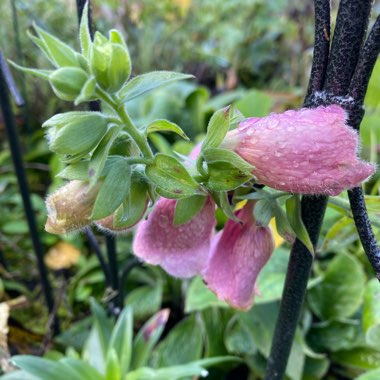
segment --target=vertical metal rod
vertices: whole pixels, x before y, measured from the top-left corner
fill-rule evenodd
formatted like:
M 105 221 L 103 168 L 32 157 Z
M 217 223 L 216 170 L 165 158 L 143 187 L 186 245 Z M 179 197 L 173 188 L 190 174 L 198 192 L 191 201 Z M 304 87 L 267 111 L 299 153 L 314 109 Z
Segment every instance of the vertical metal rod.
M 52 291 L 43 257 L 43 248 L 39 236 L 33 208 L 31 202 L 29 189 L 23 164 L 21 149 L 16 131 L 7 85 L 7 81 L 5 75 L 6 62 L 0 50 L 0 100 L 7 134 L 13 162 L 23 204 L 25 214 L 29 228 L 30 235 L 37 260 L 38 269 L 43 292 L 48 309 L 51 314 L 54 310 L 54 301 L 52 295 Z M 55 315 L 53 326 L 54 331 L 57 333 L 59 330 L 59 324 L 58 319 Z

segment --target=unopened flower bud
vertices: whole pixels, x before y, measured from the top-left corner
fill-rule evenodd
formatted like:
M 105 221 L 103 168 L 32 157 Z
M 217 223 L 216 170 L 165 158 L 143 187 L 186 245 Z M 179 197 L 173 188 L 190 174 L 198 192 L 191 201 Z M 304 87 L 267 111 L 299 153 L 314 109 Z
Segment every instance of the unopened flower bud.
M 80 93 L 82 88 L 86 82 L 88 78 L 87 73 L 83 70 L 79 68 L 73 67 L 64 67 L 54 71 L 50 76 L 49 80 L 53 90 L 56 95 L 61 99 L 68 101 L 74 101 Z
M 106 91 L 110 93 L 117 92 L 129 78 L 131 71 L 131 62 L 128 49 L 119 33 L 115 31 L 110 31 L 110 38 L 108 39 L 98 32 L 96 33 L 90 56 L 90 65 L 92 74 L 94 75 L 98 84 Z
M 357 186 L 375 172 L 375 165 L 358 159 L 358 134 L 346 124 L 347 115 L 343 109 L 335 104 L 327 107 L 320 107 L 313 109 L 302 109 L 295 111 L 287 111 L 281 114 L 272 114 L 263 118 L 250 118 L 240 123 L 238 128 L 228 133 L 221 147 L 233 150 L 245 160 L 255 167 L 252 172 L 259 182 L 270 187 L 292 193 L 338 195 L 341 191 Z
M 48 213 L 48 218 L 45 226 L 45 230 L 50 233 L 57 234 L 62 234 L 74 231 L 82 228 L 92 222 L 90 218 L 95 200 L 99 190 L 99 184 L 90 189 L 89 184 L 86 182 L 75 180 L 68 183 L 46 198 L 46 205 Z

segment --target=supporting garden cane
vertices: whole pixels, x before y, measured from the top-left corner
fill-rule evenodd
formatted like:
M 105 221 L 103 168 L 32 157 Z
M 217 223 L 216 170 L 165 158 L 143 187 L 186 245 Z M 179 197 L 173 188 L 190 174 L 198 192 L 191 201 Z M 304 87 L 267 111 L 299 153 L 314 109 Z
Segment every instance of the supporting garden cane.
M 16 175 L 18 182 L 23 204 L 25 214 L 29 228 L 30 235 L 37 261 L 41 284 L 46 303 L 49 313 L 54 313 L 54 300 L 52 295 L 52 291 L 43 257 L 43 248 L 40 240 L 32 204 L 25 171 L 23 163 L 20 145 L 15 127 L 15 124 L 10 101 L 8 83 L 13 83 L 12 79 L 5 60 L 0 50 L 0 98 L 3 115 L 11 153 Z M 53 322 L 53 328 L 55 333 L 59 333 L 59 321 L 55 314 Z M 18 103 L 22 99 L 18 94 Z M 16 88 L 10 89 L 14 92 Z
M 349 115 L 349 125 L 357 130 L 364 114 L 362 106 L 370 75 L 378 53 L 368 53 L 368 45 L 371 40 L 376 40 L 371 44 L 377 46 L 378 42 L 376 37 L 378 25 L 377 21 L 361 53 L 361 58 L 358 63 L 359 56 L 368 24 L 372 2 L 367 0 L 360 2 L 352 0 L 341 0 L 338 13 L 333 43 L 329 55 L 330 17 L 330 0 L 315 0 L 316 27 L 315 32 L 315 46 L 311 76 L 305 103 L 305 107 L 314 107 L 320 105 L 338 104 L 344 107 Z M 311 252 L 297 239 L 291 252 L 281 304 L 267 367 L 266 380 L 284 379 L 286 367 L 305 295 L 308 280 L 313 260 Z M 376 273 L 379 260 L 379 252 L 368 220 L 361 188 L 349 192 L 352 210 L 362 243 Z M 304 197 L 302 201 L 302 216 L 305 226 L 309 233 L 313 245 L 317 244 L 319 234 L 327 203 L 327 197 Z M 346 96 L 353 85 L 360 94 L 352 99 Z M 360 82 L 359 86 L 354 84 Z

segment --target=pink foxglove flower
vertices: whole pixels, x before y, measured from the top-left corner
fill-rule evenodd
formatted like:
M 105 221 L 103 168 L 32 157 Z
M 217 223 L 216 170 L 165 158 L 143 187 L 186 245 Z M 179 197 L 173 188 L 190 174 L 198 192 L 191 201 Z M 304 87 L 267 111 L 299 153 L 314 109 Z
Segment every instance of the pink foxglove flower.
M 358 133 L 346 125 L 347 116 L 344 110 L 335 104 L 327 107 L 320 107 L 313 109 L 303 109 L 296 111 L 287 111 L 281 114 L 275 114 L 262 118 L 250 118 L 240 123 L 238 128 L 228 133 L 222 147 L 233 150 L 244 159 L 255 167 L 253 173 L 259 182 L 273 188 L 293 193 L 337 195 L 344 190 L 357 186 L 375 172 L 375 165 L 362 161 L 358 157 Z
M 269 227 L 262 227 L 256 226 L 253 216 L 253 204 L 251 201 L 235 214 L 243 223 L 236 222 L 232 220 L 228 220 L 223 229 L 213 239 L 209 263 L 203 274 L 203 277 L 206 284 L 216 294 L 218 298 L 225 301 L 235 308 L 246 310 L 252 306 L 254 296 L 256 289 L 255 287 L 256 279 L 260 271 L 269 259 L 274 249 L 274 241 L 272 233 Z
M 149 264 L 159 265 L 165 269 L 171 275 L 185 278 L 193 276 L 201 272 L 205 267 L 208 261 L 211 239 L 216 222 L 214 214 L 215 212 L 215 203 L 209 198 L 206 202 L 202 210 L 191 220 L 184 224 L 176 226 L 173 224 L 176 201 L 171 199 L 160 198 L 146 221 L 141 222 L 138 226 L 133 245 L 134 253 Z

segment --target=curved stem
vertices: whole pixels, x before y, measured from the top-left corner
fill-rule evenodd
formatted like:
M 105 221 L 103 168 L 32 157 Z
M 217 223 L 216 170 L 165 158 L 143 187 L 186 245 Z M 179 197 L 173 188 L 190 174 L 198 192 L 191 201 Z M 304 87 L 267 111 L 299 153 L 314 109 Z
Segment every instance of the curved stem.
M 97 89 L 97 93 L 102 101 L 106 102 L 109 106 L 113 108 L 123 123 L 124 125 L 124 129 L 130 136 L 135 142 L 138 147 L 145 158 L 152 158 L 154 157 L 151 149 L 146 138 L 140 133 L 128 114 L 125 108 L 123 103 L 120 104 L 99 87 Z
M 335 30 L 327 69 L 326 77 L 325 90 L 335 96 L 346 96 L 350 85 L 351 79 L 358 61 L 359 53 L 361 49 L 365 36 L 369 20 L 372 4 L 372 0 L 341 0 L 339 6 Z
M 308 107 L 313 94 L 317 91 L 321 91 L 322 90 L 327 67 L 329 55 L 330 43 L 330 29 L 331 22 L 330 9 L 331 7 L 330 0 L 315 0 L 315 38 L 313 59 L 310 78 L 307 93 L 304 104 L 304 106 Z
M 349 95 L 354 98 L 358 102 L 363 103 L 364 99 L 367 89 L 370 78 L 378 56 L 380 51 L 380 16 L 378 16 L 375 22 L 360 54 L 359 58 L 349 89 Z
M 363 193 L 362 188 L 358 187 L 350 190 L 348 192 L 349 199 L 354 220 L 362 245 L 370 263 L 375 272 L 375 274 L 380 282 L 380 250 L 373 232 L 371 226 L 368 216 Z

